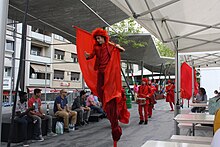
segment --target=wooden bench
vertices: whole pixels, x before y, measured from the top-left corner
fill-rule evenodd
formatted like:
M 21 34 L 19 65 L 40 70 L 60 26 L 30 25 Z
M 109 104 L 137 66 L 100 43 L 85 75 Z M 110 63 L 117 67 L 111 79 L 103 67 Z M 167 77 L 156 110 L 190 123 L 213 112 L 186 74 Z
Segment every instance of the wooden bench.
M 175 142 L 192 143 L 207 144 L 211 144 L 212 138 L 213 137 L 205 137 L 191 136 L 177 135 L 172 135 L 172 138 L 171 136 L 170 140 Z
M 2 125 L 1 138 L 2 142 L 7 142 L 8 140 L 10 129 L 11 121 L 11 114 L 3 114 L 2 119 Z M 22 131 L 24 130 L 21 130 L 19 124 L 15 122 L 14 125 L 12 139 L 12 143 L 18 143 L 23 141 L 23 136 Z M 28 138 L 26 139 L 32 139 L 33 135 L 33 130 L 34 132 L 33 127 L 34 129 L 33 125 L 35 124 L 31 123 L 28 123 L 27 136 Z M 42 124 L 41 128 L 42 130 L 42 134 L 44 137 L 47 133 L 47 121 L 46 119 L 42 119 Z

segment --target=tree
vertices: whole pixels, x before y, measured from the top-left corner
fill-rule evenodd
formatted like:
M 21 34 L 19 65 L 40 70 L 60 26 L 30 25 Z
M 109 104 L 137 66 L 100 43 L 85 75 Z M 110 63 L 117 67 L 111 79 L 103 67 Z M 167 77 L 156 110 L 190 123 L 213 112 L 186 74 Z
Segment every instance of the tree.
M 159 52 L 161 56 L 168 57 L 174 57 L 175 56 L 175 52 L 168 47 L 160 41 L 158 40 L 156 40 L 156 47 Z
M 144 47 L 147 46 L 147 42 L 137 41 L 132 40 L 128 38 L 128 35 L 132 34 L 136 34 L 143 33 L 143 27 L 141 27 L 133 18 L 129 18 L 113 25 L 108 29 L 110 34 L 110 36 L 117 36 L 117 40 L 119 44 L 123 46 L 124 45 L 130 45 L 134 48 Z

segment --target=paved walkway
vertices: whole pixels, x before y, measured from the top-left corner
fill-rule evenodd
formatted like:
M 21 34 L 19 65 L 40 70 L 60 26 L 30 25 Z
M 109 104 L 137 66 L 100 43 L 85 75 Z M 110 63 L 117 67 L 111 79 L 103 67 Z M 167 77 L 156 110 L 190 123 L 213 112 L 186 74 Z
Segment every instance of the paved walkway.
M 139 120 L 137 108 L 137 104 L 133 104 L 131 109 L 128 110 L 131 112 L 130 124 L 126 125 L 121 124 L 123 131 L 123 135 L 118 143 L 118 147 L 139 147 L 144 144 L 148 140 L 156 140 L 167 141 L 174 133 L 174 129 L 173 112 L 170 112 L 168 103 L 165 102 L 165 100 L 159 100 L 153 112 L 153 117 L 149 119 L 148 125 L 138 125 Z M 41 147 L 39 146 L 46 147 L 112 147 L 113 145 L 111 135 L 111 130 L 109 121 L 107 119 L 103 119 L 98 122 L 90 123 L 90 124 L 80 128 L 78 130 L 51 138 L 45 137 L 45 142 L 38 142 L 29 144 L 32 147 Z M 17 146 L 21 146 L 21 144 L 12 144 L 13 147 Z M 1 143 L 2 147 L 7 145 L 5 143 Z

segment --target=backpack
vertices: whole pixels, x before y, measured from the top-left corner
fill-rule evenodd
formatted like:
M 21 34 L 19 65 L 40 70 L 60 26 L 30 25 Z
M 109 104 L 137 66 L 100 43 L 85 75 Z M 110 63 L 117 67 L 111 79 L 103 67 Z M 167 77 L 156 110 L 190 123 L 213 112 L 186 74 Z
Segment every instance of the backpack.
M 220 127 L 220 110 L 219 108 L 215 114 L 215 116 L 213 128 L 214 134 Z
M 63 134 L 63 123 L 58 121 L 56 123 L 56 134 Z

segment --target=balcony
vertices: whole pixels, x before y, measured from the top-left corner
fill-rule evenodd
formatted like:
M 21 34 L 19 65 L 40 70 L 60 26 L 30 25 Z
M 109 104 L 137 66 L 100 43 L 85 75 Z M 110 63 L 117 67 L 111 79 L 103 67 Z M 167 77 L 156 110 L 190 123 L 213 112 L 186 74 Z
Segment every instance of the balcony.
M 43 34 L 37 33 L 32 31 L 31 33 L 33 38 L 35 38 L 35 39 L 40 41 L 43 42 L 51 44 L 52 40 L 53 39 L 49 36 Z
M 45 85 L 45 79 L 36 79 L 30 78 L 29 81 L 29 85 L 27 86 L 39 86 L 44 87 Z M 50 86 L 50 80 L 46 80 L 46 86 Z
M 51 63 L 51 61 L 50 57 L 40 56 L 34 55 L 30 55 L 30 60 L 33 61 L 39 62 L 43 63 L 41 62 L 46 63 Z

